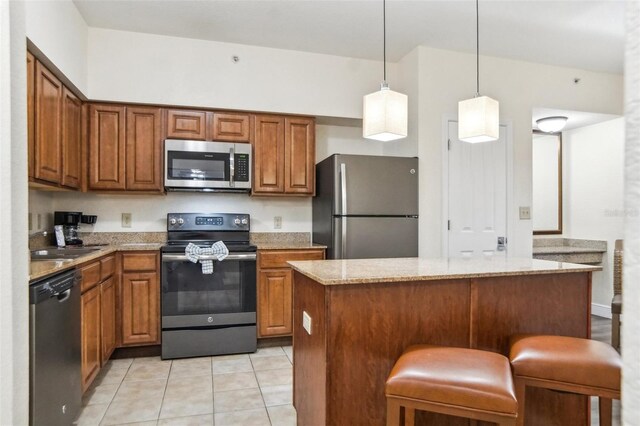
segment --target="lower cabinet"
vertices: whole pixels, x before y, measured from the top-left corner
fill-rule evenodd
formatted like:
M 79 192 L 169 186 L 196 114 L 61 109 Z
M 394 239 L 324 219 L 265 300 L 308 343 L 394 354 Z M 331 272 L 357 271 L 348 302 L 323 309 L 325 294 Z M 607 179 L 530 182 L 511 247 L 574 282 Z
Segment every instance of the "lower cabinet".
M 101 360 L 101 365 L 105 364 L 111 356 L 116 347 L 117 337 L 116 330 L 117 324 L 116 319 L 117 293 L 116 278 L 112 276 L 105 281 L 100 286 L 101 323 Z
M 158 253 L 135 253 L 122 253 L 122 262 L 123 268 L 121 285 L 122 289 L 121 293 L 122 331 L 122 346 L 128 346 L 160 344 L 160 295 L 158 265 L 159 260 Z
M 99 372 L 101 365 L 101 356 L 100 333 L 101 325 L 100 314 L 101 316 L 100 290 L 100 286 L 96 286 L 82 294 L 81 299 L 81 362 L 82 388 L 83 392 L 88 388 Z
M 284 250 L 258 250 L 258 277 L 257 290 L 258 312 L 258 338 L 273 337 L 284 337 L 292 335 L 293 327 L 292 321 L 293 309 L 293 272 L 286 262 L 297 260 L 324 260 L 324 249 L 308 249 Z

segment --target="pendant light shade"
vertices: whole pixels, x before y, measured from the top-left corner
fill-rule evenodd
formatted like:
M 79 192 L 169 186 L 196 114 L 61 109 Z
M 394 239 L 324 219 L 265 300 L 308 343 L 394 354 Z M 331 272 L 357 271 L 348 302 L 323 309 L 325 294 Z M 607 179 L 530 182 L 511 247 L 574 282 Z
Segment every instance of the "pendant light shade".
M 536 120 L 537 127 L 540 131 L 548 133 L 553 133 L 561 131 L 565 126 L 567 122 L 568 118 L 565 116 L 550 116 L 552 117 L 547 117 Z
M 372 139 L 382 141 L 390 141 L 406 137 L 408 125 L 408 99 L 407 95 L 390 90 L 386 81 L 386 1 L 383 0 L 383 78 L 380 91 L 375 92 L 364 96 L 363 101 L 363 138 Z
M 381 141 L 390 141 L 406 137 L 407 133 L 408 109 L 408 96 L 391 90 L 387 86 L 383 86 L 381 90 L 364 96 L 363 107 L 363 137 Z
M 460 101 L 458 105 L 459 124 L 458 129 L 458 138 L 463 141 L 471 143 L 476 143 L 492 141 L 499 139 L 499 102 L 487 96 L 480 96 L 469 99 Z
M 480 96 L 479 91 L 479 23 L 478 0 L 476 0 L 476 97 L 469 99 L 460 101 L 458 105 L 458 138 L 462 141 L 470 143 L 477 143 L 493 141 L 499 138 L 499 102 L 487 96 Z

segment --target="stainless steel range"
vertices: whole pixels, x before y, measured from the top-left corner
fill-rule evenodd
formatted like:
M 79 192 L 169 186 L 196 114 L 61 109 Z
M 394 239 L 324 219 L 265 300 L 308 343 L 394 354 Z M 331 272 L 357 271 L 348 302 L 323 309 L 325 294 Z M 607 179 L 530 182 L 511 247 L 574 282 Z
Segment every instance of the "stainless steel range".
M 257 344 L 256 331 L 256 247 L 249 243 L 250 219 L 249 214 L 207 213 L 168 213 L 167 218 L 168 242 L 161 250 L 162 266 L 161 276 L 162 288 L 161 304 L 162 314 L 162 359 L 254 352 Z M 217 261 L 214 256 L 204 256 L 201 260 L 213 259 L 213 274 L 204 274 L 200 263 L 192 263 L 185 254 L 185 248 L 190 243 L 209 248 L 215 241 L 223 241 L 229 250 L 229 254 L 223 261 Z

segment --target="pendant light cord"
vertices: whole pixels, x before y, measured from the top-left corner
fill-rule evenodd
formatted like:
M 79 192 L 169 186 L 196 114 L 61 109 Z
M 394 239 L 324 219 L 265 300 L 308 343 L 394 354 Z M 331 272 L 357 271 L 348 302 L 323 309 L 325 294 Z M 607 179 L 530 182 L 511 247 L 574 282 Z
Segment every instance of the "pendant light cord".
M 479 97 L 479 41 L 479 0 L 476 0 L 476 85 L 477 83 L 476 97 Z
M 386 84 L 386 0 L 383 0 L 383 84 Z

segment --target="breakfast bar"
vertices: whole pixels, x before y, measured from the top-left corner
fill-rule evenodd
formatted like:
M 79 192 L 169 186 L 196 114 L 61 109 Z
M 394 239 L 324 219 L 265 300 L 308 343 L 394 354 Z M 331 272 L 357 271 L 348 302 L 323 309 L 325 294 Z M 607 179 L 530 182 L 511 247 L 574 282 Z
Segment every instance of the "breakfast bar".
M 529 333 L 561 335 L 590 338 L 591 274 L 600 267 L 521 258 L 487 257 L 466 259 L 431 259 L 409 258 L 336 260 L 289 262 L 294 270 L 294 401 L 299 425 L 384 425 L 386 417 L 384 383 L 394 363 L 408 345 L 423 344 L 472 348 L 508 354 L 510 337 L 516 334 Z M 542 389 L 531 389 L 527 394 L 526 415 L 527 425 L 589 425 L 588 397 Z M 416 419 L 416 425 L 469 425 L 467 419 L 420 412 Z

